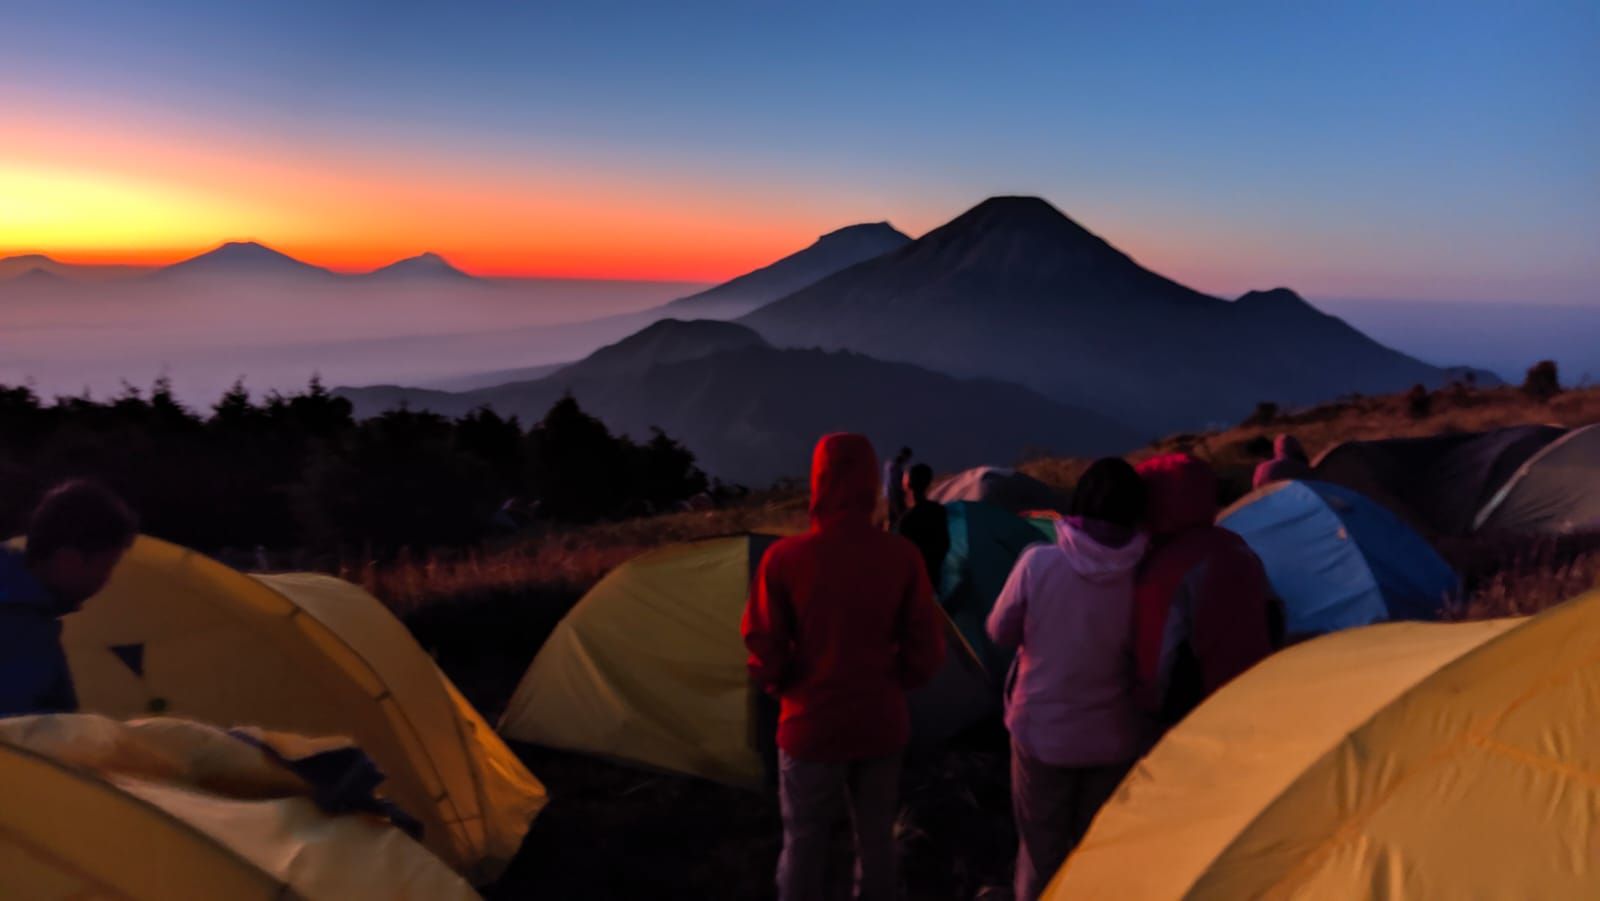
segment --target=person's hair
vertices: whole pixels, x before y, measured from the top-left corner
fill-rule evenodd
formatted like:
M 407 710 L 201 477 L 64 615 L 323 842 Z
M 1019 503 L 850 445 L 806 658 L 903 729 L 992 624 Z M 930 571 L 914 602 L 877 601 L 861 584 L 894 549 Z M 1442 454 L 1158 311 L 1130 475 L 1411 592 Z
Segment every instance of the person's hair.
M 1119 457 L 1108 457 L 1095 461 L 1078 481 L 1071 503 L 1070 515 L 1102 521 L 1129 528 L 1137 527 L 1145 517 L 1148 495 L 1146 485 L 1132 465 Z
M 102 485 L 88 480 L 72 480 L 58 485 L 45 495 L 33 512 L 28 525 L 26 554 L 30 561 L 47 560 L 59 551 L 69 549 L 91 554 L 128 548 L 139 532 L 137 517 L 117 495 Z
M 911 467 L 908 474 L 908 486 L 916 494 L 920 496 L 926 493 L 930 487 L 933 479 L 933 471 L 928 464 L 920 463 Z
M 901 459 L 910 459 L 913 455 L 913 451 L 908 447 L 902 447 L 897 456 Z

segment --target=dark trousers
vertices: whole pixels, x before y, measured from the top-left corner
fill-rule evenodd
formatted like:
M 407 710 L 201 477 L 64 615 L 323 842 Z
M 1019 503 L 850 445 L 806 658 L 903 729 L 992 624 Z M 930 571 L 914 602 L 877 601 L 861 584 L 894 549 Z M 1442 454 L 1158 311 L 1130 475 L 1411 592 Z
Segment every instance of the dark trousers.
M 798 760 L 780 752 L 780 798 L 784 836 L 777 877 L 779 901 L 816 901 L 825 897 L 829 886 L 827 866 L 832 833 L 843 804 L 848 803 L 856 847 L 854 897 L 860 901 L 891 901 L 897 894 L 897 861 L 894 826 L 898 810 L 898 787 L 901 763 L 900 755 L 842 763 L 820 763 Z
M 1013 741 L 1011 760 L 1012 803 L 1019 847 L 1016 864 L 1014 887 L 1016 901 L 1034 901 L 1043 891 L 1072 850 L 1084 836 L 1096 812 L 1112 795 L 1132 764 L 1089 767 L 1058 767 L 1027 757 Z

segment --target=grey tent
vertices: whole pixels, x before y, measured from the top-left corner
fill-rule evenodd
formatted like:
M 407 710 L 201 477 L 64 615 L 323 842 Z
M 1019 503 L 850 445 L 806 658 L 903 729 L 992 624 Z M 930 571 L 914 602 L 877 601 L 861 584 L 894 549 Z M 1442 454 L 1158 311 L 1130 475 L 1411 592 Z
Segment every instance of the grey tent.
M 1351 489 L 1379 502 L 1418 529 L 1436 535 L 1460 536 L 1473 531 L 1478 513 L 1529 459 L 1567 433 L 1562 427 L 1545 425 L 1529 425 L 1476 433 L 1447 434 L 1434 437 L 1345 442 L 1323 453 L 1314 464 L 1315 478 Z
M 1565 533 L 1600 527 L 1600 424 L 1572 430 L 1527 459 L 1479 512 L 1474 523 L 1477 530 L 1487 532 L 1523 532 Z
M 930 493 L 930 499 L 946 504 L 959 501 L 982 502 L 994 505 L 1016 514 L 1032 511 L 1050 511 L 1067 512 L 1070 501 L 1070 493 L 1059 490 L 1043 482 L 1009 468 L 983 466 L 962 472 L 937 485 Z

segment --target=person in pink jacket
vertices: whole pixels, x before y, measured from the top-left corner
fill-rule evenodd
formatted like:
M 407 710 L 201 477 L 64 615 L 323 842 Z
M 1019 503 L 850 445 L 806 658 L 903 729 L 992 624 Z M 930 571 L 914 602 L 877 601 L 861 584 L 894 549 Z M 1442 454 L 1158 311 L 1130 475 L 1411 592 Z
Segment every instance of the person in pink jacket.
M 1141 750 L 1142 723 L 1134 696 L 1134 574 L 1147 545 L 1138 529 L 1146 507 L 1146 487 L 1133 467 L 1116 457 L 1094 463 L 1078 483 L 1069 516 L 1058 523 L 1055 543 L 1032 546 L 1021 555 L 988 619 L 987 631 L 997 646 L 1017 649 L 1005 695 L 1005 722 L 1011 734 L 1013 811 L 1019 842 L 1015 878 L 1017 901 L 1035 900 L 1082 836 L 1099 807 L 1109 798 Z

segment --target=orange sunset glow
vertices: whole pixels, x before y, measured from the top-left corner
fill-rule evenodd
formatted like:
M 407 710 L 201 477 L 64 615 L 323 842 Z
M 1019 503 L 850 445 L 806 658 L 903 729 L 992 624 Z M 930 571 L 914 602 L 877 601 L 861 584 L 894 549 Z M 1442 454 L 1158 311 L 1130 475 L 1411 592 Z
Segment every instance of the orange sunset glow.
M 226 240 L 258 240 L 313 264 L 344 272 L 364 271 L 425 250 L 436 251 L 473 274 L 707 281 L 728 277 L 793 249 L 794 243 L 838 225 L 838 217 L 821 208 L 775 211 L 754 200 L 699 195 L 690 187 L 617 173 L 492 160 L 468 169 L 404 153 L 347 154 L 210 134 L 197 129 L 143 130 L 131 127 L 78 128 L 67 121 L 24 117 L 9 124 L 0 157 L 0 194 L 7 212 L 0 220 L 0 255 L 39 252 L 65 262 L 163 265 L 195 254 Z

